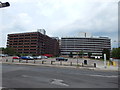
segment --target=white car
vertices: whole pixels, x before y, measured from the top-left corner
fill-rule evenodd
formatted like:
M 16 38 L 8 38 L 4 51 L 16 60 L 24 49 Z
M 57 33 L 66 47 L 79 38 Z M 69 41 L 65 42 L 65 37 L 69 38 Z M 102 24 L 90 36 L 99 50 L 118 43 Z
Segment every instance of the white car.
M 37 59 L 47 59 L 49 57 L 45 56 L 35 56 L 32 58 Z
M 7 57 L 9 55 L 5 54 L 0 54 L 0 57 Z
M 45 56 L 42 56 L 42 59 L 47 59 L 49 57 Z
M 37 59 L 42 59 L 42 56 L 35 56 L 32 58 Z

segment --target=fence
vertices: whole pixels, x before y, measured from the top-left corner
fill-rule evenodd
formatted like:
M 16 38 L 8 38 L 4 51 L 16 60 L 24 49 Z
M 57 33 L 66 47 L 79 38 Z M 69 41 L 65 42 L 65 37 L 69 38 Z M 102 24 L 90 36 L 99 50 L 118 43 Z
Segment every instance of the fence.
M 22 63 L 20 64 L 24 63 L 28 64 L 27 63 L 31 64 L 30 63 L 34 64 L 38 64 L 49 65 L 57 65 L 70 66 L 83 67 L 95 67 L 95 68 L 98 66 L 96 65 L 98 64 L 94 63 L 91 65 L 88 64 L 87 60 L 85 60 L 81 63 L 76 62 L 78 63 L 73 62 L 61 61 L 56 61 L 42 60 L 28 60 L 16 59 L 8 60 L 10 59 L 7 59 L 3 60 L 3 62 L 10 63 Z

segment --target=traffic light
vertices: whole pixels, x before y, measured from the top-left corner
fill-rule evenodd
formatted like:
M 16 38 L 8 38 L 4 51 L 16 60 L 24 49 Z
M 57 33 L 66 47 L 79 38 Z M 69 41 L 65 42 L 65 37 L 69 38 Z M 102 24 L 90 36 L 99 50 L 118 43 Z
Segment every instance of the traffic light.
M 0 8 L 2 8 L 10 6 L 9 2 L 5 2 L 5 3 L 0 2 Z

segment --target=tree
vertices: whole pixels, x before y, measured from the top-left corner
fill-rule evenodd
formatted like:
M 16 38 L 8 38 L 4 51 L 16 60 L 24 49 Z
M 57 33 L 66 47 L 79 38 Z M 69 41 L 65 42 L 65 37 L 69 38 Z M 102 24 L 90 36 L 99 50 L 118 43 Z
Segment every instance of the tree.
M 3 53 L 6 54 L 11 55 L 15 55 L 16 53 L 16 52 L 13 48 L 7 47 L 8 48 L 3 48 Z
M 79 56 L 83 57 L 84 51 L 82 49 L 79 53 Z
M 2 47 L 0 47 L 0 53 L 5 53 L 3 52 L 4 48 Z
M 90 52 L 88 52 L 88 57 L 91 58 L 92 53 Z
M 30 54 L 23 53 L 21 54 L 19 55 L 21 56 L 28 56 Z
M 120 47 L 118 48 L 113 48 L 112 51 L 112 57 L 115 58 L 119 58 L 120 60 Z
M 102 56 L 104 60 L 104 54 L 106 54 L 106 59 L 109 60 L 110 58 L 110 50 L 106 48 L 104 48 L 102 52 Z
M 21 54 L 17 52 L 16 53 L 15 55 L 19 57 L 21 57 Z
M 73 58 L 71 57 L 73 57 L 73 53 L 71 52 L 70 51 L 69 57 Z

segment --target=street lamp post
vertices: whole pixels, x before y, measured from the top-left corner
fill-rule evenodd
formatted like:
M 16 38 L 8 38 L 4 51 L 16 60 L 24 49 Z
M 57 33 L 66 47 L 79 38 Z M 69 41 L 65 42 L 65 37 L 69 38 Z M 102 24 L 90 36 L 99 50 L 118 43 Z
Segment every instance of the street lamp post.
M 78 56 L 79 52 L 77 52 L 77 67 L 78 65 Z
M 2 3 L 0 0 L 0 8 L 2 8 L 10 6 L 9 2 Z

